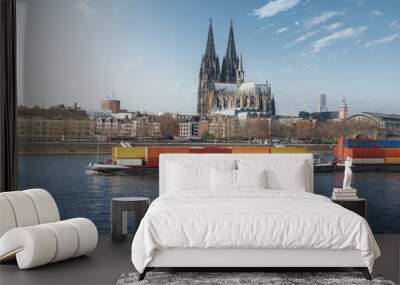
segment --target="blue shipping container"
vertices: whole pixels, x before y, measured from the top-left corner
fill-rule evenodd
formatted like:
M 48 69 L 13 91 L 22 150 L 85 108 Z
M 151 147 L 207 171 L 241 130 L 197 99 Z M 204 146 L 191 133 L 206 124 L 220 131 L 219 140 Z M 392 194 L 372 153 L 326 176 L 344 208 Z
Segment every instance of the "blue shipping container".
M 377 140 L 372 140 L 354 139 L 349 139 L 345 138 L 343 143 L 345 148 L 375 148 L 379 147 L 379 144 Z
M 400 140 L 378 140 L 378 146 L 381 148 L 400 148 Z

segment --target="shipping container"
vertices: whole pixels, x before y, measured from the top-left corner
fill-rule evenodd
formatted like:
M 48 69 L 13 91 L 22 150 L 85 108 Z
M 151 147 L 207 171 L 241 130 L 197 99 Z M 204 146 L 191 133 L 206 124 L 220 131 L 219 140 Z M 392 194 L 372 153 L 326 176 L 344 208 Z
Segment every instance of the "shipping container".
M 196 153 L 200 154 L 209 153 L 232 153 L 232 149 L 227 147 L 193 147 L 191 148 L 190 149 L 190 153 Z
M 115 159 L 121 159 L 138 158 L 145 159 L 146 147 L 126 147 L 118 146 L 112 148 L 112 157 Z
M 400 164 L 400 157 L 385 157 L 384 159 L 384 163 L 387 164 Z
M 379 147 L 382 148 L 399 148 L 400 150 L 400 140 L 378 140 L 377 142 Z
M 384 158 L 353 158 L 352 162 L 354 163 L 352 164 L 384 164 Z
M 146 165 L 149 167 L 158 167 L 159 161 L 159 155 L 163 153 L 189 153 L 189 147 L 148 147 L 145 160 L 146 160 Z
M 242 154 L 240 153 L 246 154 L 250 154 L 254 153 L 255 154 L 260 153 L 260 154 L 264 153 L 269 153 L 270 151 L 270 147 L 260 146 L 261 147 L 255 146 L 235 146 L 233 147 L 232 148 L 232 153 L 237 154 Z
M 332 152 L 335 157 L 339 159 L 342 159 L 344 154 L 344 148 L 342 147 L 336 146 L 338 147 L 334 147 Z
M 270 153 L 280 153 L 284 154 L 297 153 L 308 153 L 307 148 L 303 147 L 273 147 L 270 149 Z
M 400 157 L 400 148 L 386 148 L 382 149 L 384 150 L 384 156 L 387 157 Z
M 345 138 L 343 141 L 343 146 L 346 148 L 378 148 L 379 146 L 378 141 L 374 140 L 360 139 L 351 139 Z
M 142 165 L 142 161 L 144 161 L 141 159 L 117 159 L 117 163 L 118 165 L 129 166 L 140 166 Z
M 383 158 L 384 156 L 384 152 L 382 149 L 378 148 L 344 148 L 343 151 L 343 157 L 362 158 Z
M 339 137 L 341 138 L 338 138 L 337 142 L 337 146 L 340 148 L 343 148 L 344 146 L 344 139 L 346 138 L 343 137 Z

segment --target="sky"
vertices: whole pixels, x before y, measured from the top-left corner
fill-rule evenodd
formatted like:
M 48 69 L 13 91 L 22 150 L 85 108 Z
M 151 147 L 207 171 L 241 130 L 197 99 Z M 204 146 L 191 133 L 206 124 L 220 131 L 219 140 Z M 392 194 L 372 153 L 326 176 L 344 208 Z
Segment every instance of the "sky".
M 230 0 L 113 0 L 17 0 L 18 90 L 19 104 L 49 106 L 59 104 L 71 105 L 76 102 L 86 110 L 99 110 L 101 100 L 112 97 L 121 100 L 121 107 L 132 111 L 196 113 L 198 79 L 201 57 L 205 50 L 209 19 L 212 18 L 216 48 L 221 62 L 226 50 L 230 19 L 233 23 L 237 51 L 242 53 L 246 80 L 258 83 L 270 82 L 276 101 L 278 114 L 295 115 L 301 110 L 316 111 L 318 94 L 327 94 L 328 110 L 337 110 L 345 98 L 351 113 L 364 111 L 400 114 L 400 0 L 375 1 L 371 0 L 256 0 L 252 1 Z

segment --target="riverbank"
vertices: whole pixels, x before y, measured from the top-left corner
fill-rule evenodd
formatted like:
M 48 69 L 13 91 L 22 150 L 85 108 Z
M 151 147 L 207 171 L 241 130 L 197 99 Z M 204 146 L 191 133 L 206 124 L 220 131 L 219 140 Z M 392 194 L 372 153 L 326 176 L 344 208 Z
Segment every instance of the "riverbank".
M 18 145 L 18 152 L 21 154 L 96 154 L 111 155 L 113 146 L 118 146 L 119 142 L 20 142 Z M 168 141 L 154 141 L 150 142 L 144 142 L 130 143 L 134 146 L 187 146 L 191 145 L 198 146 L 227 146 L 225 147 L 234 146 L 265 146 L 260 144 L 248 143 L 219 143 L 197 142 L 189 142 L 191 143 Z M 300 145 L 286 145 L 288 146 L 305 147 L 307 150 L 315 155 L 331 154 L 333 145 L 325 144 L 318 145 L 316 144 L 302 144 Z

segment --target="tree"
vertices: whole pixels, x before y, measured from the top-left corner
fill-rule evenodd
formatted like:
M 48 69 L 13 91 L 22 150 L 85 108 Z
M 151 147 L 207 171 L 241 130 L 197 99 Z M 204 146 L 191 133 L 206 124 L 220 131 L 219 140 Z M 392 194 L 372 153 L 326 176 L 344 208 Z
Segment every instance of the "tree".
M 174 118 L 170 113 L 165 113 L 167 114 L 162 114 L 159 118 L 160 126 L 161 130 L 161 134 L 163 138 L 173 137 L 177 129 L 179 129 L 179 128 L 178 124 Z
M 203 141 L 211 141 L 215 139 L 215 138 L 214 134 L 210 133 L 208 130 L 204 132 L 201 138 L 202 138 Z

